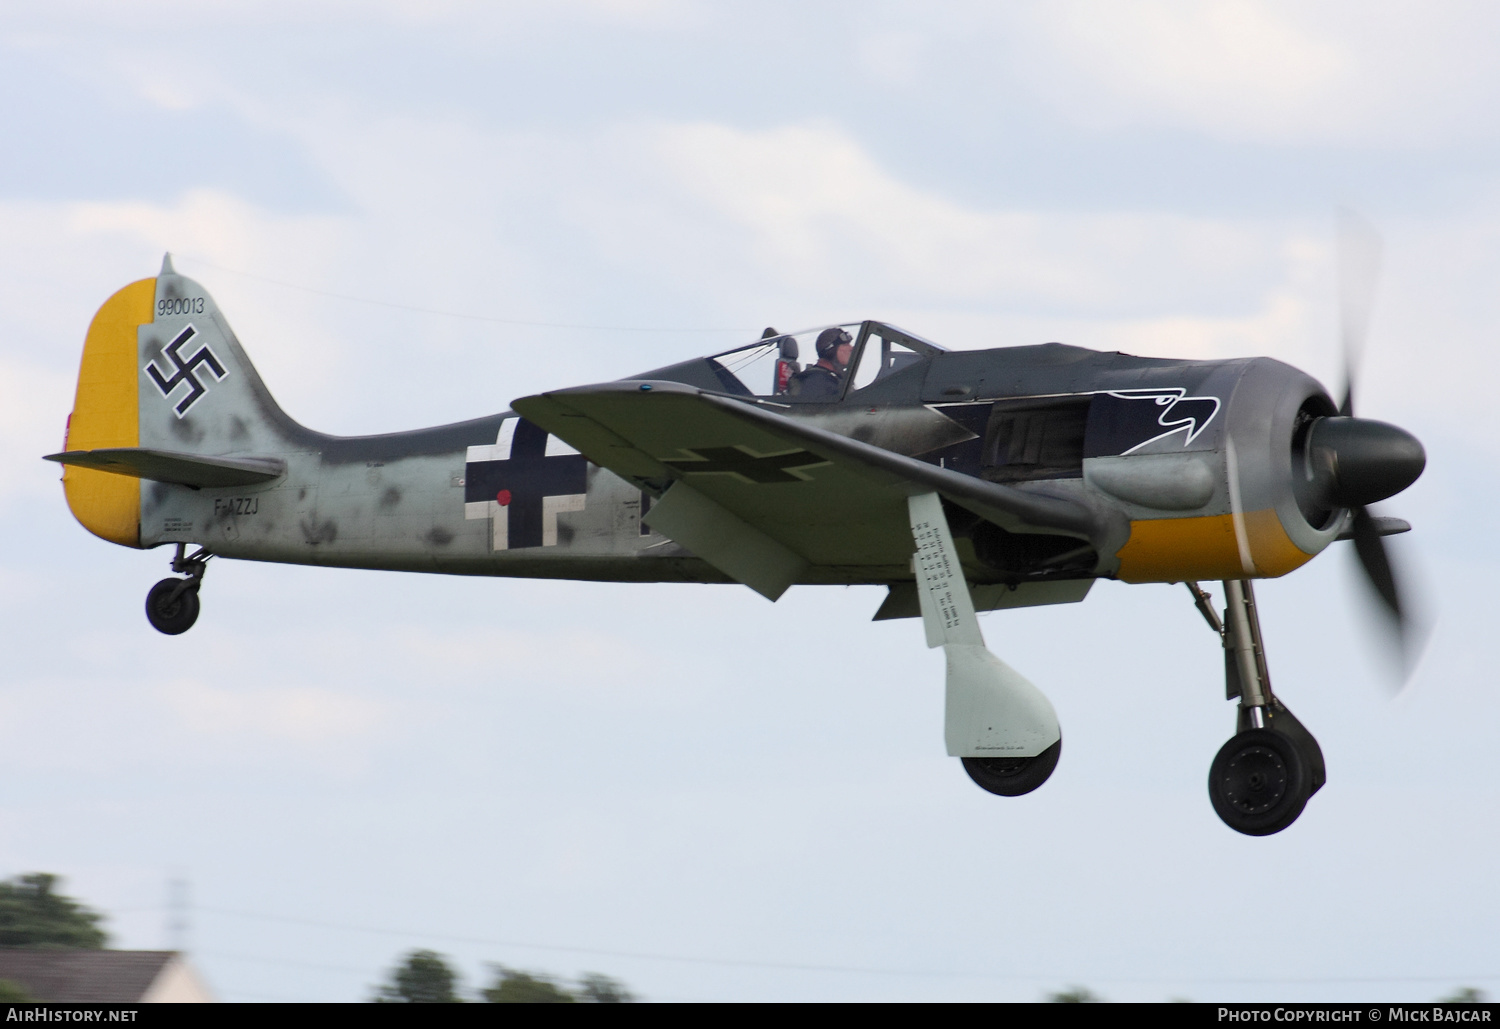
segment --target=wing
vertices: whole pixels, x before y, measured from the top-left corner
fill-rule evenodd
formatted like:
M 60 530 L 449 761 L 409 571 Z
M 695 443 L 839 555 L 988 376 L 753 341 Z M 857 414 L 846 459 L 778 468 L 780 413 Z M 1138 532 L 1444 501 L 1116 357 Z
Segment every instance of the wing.
M 837 581 L 883 582 L 909 577 L 912 546 L 906 497 L 932 491 L 1009 531 L 1069 535 L 1092 542 L 1103 534 L 1090 510 L 1079 504 L 988 482 L 821 429 L 787 414 L 787 406 L 751 399 L 735 399 L 674 382 L 626 380 L 541 394 L 514 401 L 514 410 L 570 444 L 594 462 L 660 496 L 643 519 L 734 578 L 773 599 L 815 567 L 838 569 Z

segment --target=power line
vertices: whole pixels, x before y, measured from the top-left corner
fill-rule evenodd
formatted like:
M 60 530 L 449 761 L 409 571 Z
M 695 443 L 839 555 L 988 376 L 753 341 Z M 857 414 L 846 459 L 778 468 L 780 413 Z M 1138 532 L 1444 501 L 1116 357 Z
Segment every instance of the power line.
M 199 951 L 196 956 L 211 959 L 243 962 L 283 967 L 301 968 L 322 971 L 354 974 L 365 976 L 378 973 L 378 969 L 311 962 L 293 958 L 279 958 L 211 951 Z
M 335 965 L 284 958 L 271 958 L 249 955 L 200 951 L 197 956 L 220 961 L 234 961 L 280 967 L 295 968 L 353 974 L 365 977 L 375 977 L 380 975 L 382 970 L 362 967 Z M 713 1003 L 713 1001 L 702 998 L 688 998 L 673 996 L 653 996 L 650 1000 L 680 1003 Z M 278 1000 L 283 998 L 260 997 L 260 999 Z M 246 996 L 257 996 L 252 994 L 242 994 Z M 240 993 L 231 989 L 230 993 Z
M 197 911 L 320 928 L 457 943 L 631 959 L 733 967 L 856 974 L 1026 982 L 1050 982 L 1078 978 L 1047 973 L 1001 974 L 986 972 L 922 970 L 867 966 L 829 965 L 709 957 L 548 944 L 341 923 L 221 908 L 198 906 Z M 1136 983 L 1250 985 L 1378 984 L 1401 982 L 1423 983 L 1500 982 L 1500 974 L 1470 975 L 1416 975 L 1268 977 L 1111 977 L 1085 976 L 1093 983 Z M 242 960 L 263 960 L 246 956 Z
M 928 971 L 833 965 L 823 965 L 721 958 L 607 949 L 453 935 L 420 931 L 335 923 L 303 918 L 272 915 L 221 908 L 200 906 L 199 911 L 253 919 L 322 928 L 410 938 L 414 937 L 446 942 L 642 960 L 651 960 L 734 967 L 747 967 L 789 970 L 867 974 L 991 978 L 1022 980 L 1053 978 L 1049 976 L 995 976 L 988 973 L 970 974 L 940 971 Z
M 226 995 L 256 1001 L 275 1003 L 306 1003 L 305 999 L 246 992 L 236 990 L 224 991 Z
M 743 328 L 682 328 L 596 325 L 537 321 L 503 318 L 429 308 L 389 301 L 351 295 L 306 286 L 220 265 L 196 255 L 185 254 L 188 259 L 219 271 L 307 293 L 351 302 L 477 322 L 538 328 L 548 328 L 611 332 L 698 334 L 741 334 L 753 337 L 756 331 Z

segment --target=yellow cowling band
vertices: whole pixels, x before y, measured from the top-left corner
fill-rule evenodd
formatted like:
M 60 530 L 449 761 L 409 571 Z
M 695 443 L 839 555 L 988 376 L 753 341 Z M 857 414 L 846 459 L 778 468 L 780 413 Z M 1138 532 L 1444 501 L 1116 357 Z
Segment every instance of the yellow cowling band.
M 96 313 L 86 336 L 73 412 L 69 419 L 65 450 L 76 450 L 139 446 L 139 381 L 137 327 L 153 321 L 155 278 L 133 282 L 110 297 Z M 63 481 L 66 498 L 74 517 L 94 535 L 125 546 L 140 548 L 140 480 L 135 477 L 64 465 Z
M 1312 558 L 1291 541 L 1273 509 L 1245 512 L 1238 528 L 1231 514 L 1132 521 L 1130 538 L 1118 554 L 1121 563 L 1117 578 L 1127 582 L 1169 582 L 1282 576 Z

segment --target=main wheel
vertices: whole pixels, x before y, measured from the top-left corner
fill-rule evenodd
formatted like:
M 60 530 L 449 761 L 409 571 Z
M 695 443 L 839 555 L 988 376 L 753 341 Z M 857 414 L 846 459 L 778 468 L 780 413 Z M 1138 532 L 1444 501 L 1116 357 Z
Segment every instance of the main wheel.
M 146 615 L 152 626 L 164 634 L 173 635 L 181 634 L 191 628 L 199 614 L 200 606 L 197 586 L 191 586 L 181 590 L 174 599 L 172 595 L 187 579 L 168 578 L 160 581 L 151 588 L 146 599 Z
M 1020 796 L 1036 790 L 1048 779 L 1057 766 L 1060 757 L 1061 739 L 1034 757 L 961 758 L 963 767 L 973 781 L 988 792 L 1003 796 Z
M 1219 751 L 1212 764 L 1209 777 L 1209 795 L 1216 813 L 1232 829 L 1251 836 L 1271 835 L 1287 827 L 1300 815 L 1310 795 L 1310 780 L 1305 759 L 1289 737 L 1269 729 L 1253 728 L 1235 735 Z

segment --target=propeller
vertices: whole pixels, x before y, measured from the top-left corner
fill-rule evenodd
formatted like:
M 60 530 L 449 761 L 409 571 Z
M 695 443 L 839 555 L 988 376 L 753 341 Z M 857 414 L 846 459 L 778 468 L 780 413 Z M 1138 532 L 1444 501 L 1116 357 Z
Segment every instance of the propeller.
M 1383 241 L 1374 226 L 1353 211 L 1342 209 L 1338 213 L 1338 272 L 1341 340 L 1343 350 L 1345 387 L 1339 413 L 1347 417 L 1352 416 L 1354 383 L 1363 354 L 1373 312 L 1382 259 Z
M 1368 505 L 1399 493 L 1419 477 L 1425 466 L 1425 452 L 1416 437 L 1395 425 L 1355 416 L 1355 386 L 1373 312 L 1383 244 L 1376 229 L 1353 211 L 1339 211 L 1338 252 L 1340 315 L 1345 385 L 1338 415 L 1314 420 L 1305 438 L 1306 473 L 1300 491 L 1315 507 L 1348 510 L 1351 516 L 1340 538 L 1352 539 L 1358 561 L 1397 637 L 1404 673 L 1409 673 L 1420 648 L 1409 600 L 1405 602 L 1382 536 L 1406 528 L 1405 524 L 1371 515 Z

